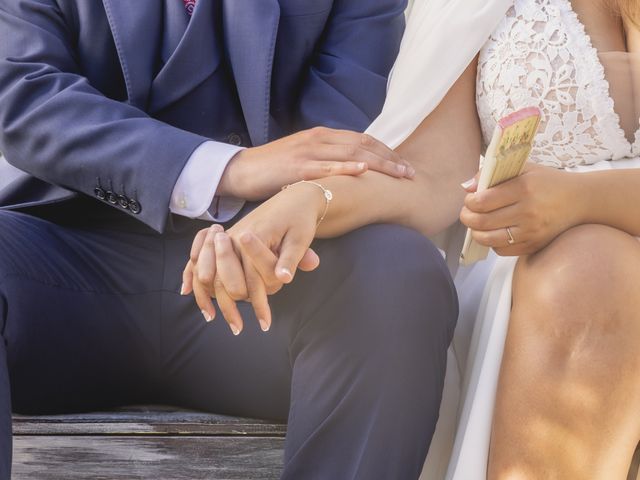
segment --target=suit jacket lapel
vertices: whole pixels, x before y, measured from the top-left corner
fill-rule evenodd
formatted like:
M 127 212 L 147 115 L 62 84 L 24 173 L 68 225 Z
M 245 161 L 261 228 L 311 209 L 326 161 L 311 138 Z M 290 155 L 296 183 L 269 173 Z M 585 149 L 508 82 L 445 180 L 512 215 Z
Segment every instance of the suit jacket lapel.
M 161 17 L 162 13 L 158 6 L 157 0 L 137 0 L 133 2 L 124 2 L 120 0 L 102 0 L 115 43 L 124 76 L 129 103 L 141 109 L 146 109 L 149 91 L 153 77 L 155 60 L 160 47 Z
M 253 145 L 261 145 L 268 141 L 271 74 L 276 39 L 280 15 L 279 0 L 223 0 L 225 40 L 245 119 Z
M 218 67 L 221 59 L 222 45 L 216 45 L 216 32 L 214 27 L 216 24 L 215 13 L 212 0 L 201 0 L 196 3 L 195 10 L 177 47 L 153 81 L 152 88 L 152 94 L 148 110 L 153 113 L 180 99 L 199 85 L 214 73 Z M 181 1 L 175 0 L 175 4 L 180 8 L 184 8 Z M 176 21 L 181 21 L 177 14 L 181 15 L 185 12 L 176 12 Z

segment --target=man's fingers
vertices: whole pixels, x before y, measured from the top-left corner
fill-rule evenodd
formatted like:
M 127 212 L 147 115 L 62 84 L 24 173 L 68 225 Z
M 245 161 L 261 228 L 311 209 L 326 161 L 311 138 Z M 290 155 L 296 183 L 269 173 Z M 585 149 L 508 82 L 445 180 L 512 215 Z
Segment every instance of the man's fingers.
M 293 279 L 300 262 L 305 254 L 308 248 L 310 242 L 306 241 L 304 237 L 295 231 L 289 231 L 284 238 L 281 245 L 279 258 L 275 270 L 276 276 L 285 284 L 291 283 Z
M 270 329 L 272 319 L 265 285 L 260 275 L 251 264 L 251 260 L 247 259 L 244 262 L 247 286 L 249 293 L 249 297 L 259 323 L 262 330 L 266 332 Z
M 400 154 L 395 151 L 382 142 L 367 134 L 347 130 L 322 128 L 320 129 L 319 140 L 325 143 L 340 145 L 349 145 L 359 147 L 368 150 L 386 160 L 396 163 L 403 163 L 403 159 Z
M 303 271 L 309 272 L 314 270 L 318 267 L 320 263 L 320 259 L 316 252 L 312 249 L 308 248 L 299 263 L 298 268 Z
M 215 224 L 208 228 L 199 231 L 194 239 L 190 253 L 190 259 L 194 265 L 198 262 L 199 254 L 203 246 L 206 237 L 208 233 L 212 230 L 215 232 L 224 231 L 223 226 Z
M 215 308 L 211 299 L 211 295 L 208 293 L 207 288 L 203 285 L 195 277 L 193 284 L 193 289 L 195 300 L 205 320 L 208 322 L 212 321 L 216 317 L 216 312 Z
M 230 237 L 225 233 L 216 233 L 214 238 L 215 244 L 216 268 L 217 274 L 223 285 L 226 292 L 232 299 L 238 301 L 248 299 L 248 294 L 243 267 L 235 251 Z
M 217 278 L 214 283 L 215 293 L 218 305 L 233 334 L 236 336 L 240 334 L 243 328 L 243 323 L 241 315 L 237 307 L 236 303 L 229 295 L 226 291 L 221 281 Z
M 219 230 L 213 226 L 206 230 L 206 234 L 202 242 L 202 243 L 197 262 L 193 262 L 196 267 L 198 282 L 203 285 L 209 292 L 213 291 L 213 284 L 216 277 L 216 258 L 215 237 L 219 232 Z
M 318 178 L 331 175 L 358 175 L 369 169 L 381 172 L 394 177 L 407 177 L 412 170 L 403 162 L 395 162 L 387 159 L 376 153 L 356 145 L 323 144 L 314 146 L 313 157 L 317 160 L 308 164 L 306 174 Z

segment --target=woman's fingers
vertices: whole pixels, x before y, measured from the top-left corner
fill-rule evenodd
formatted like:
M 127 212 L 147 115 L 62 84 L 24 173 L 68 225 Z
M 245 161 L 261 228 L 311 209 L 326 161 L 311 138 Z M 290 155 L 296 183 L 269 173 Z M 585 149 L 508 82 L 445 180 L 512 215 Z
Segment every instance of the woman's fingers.
M 275 268 L 275 272 L 278 279 L 284 283 L 287 284 L 292 282 L 296 271 L 309 246 L 310 242 L 302 232 L 292 229 L 285 236 L 282 241 L 279 257 Z
M 514 204 L 503 208 L 498 209 L 488 213 L 479 213 L 469 210 L 466 206 L 461 209 L 460 216 L 460 220 L 464 225 L 473 230 L 482 231 L 487 231 L 498 230 L 504 227 L 517 224 L 522 218 L 518 204 Z
M 225 233 L 215 233 L 214 241 L 215 245 L 216 269 L 217 275 L 223 285 L 225 290 L 229 297 L 236 301 L 247 300 L 248 294 L 243 267 L 234 248 L 230 237 Z
M 518 226 L 514 225 L 515 226 L 503 227 L 498 229 L 486 231 L 473 231 L 472 234 L 475 241 L 482 245 L 494 248 L 506 248 L 525 243 L 528 239 L 523 231 Z
M 265 285 L 260 275 L 251 264 L 251 262 L 248 258 L 243 261 L 245 269 L 246 281 L 249 294 L 249 298 L 261 328 L 265 332 L 270 329 L 272 319 Z
M 468 180 L 462 183 L 461 184 L 462 188 L 469 193 L 474 193 L 477 191 L 479 178 L 480 176 L 480 172 L 478 172 L 475 176 Z
M 268 293 L 273 294 L 281 289 L 283 282 L 275 275 L 275 268 L 278 260 L 275 254 L 252 232 L 244 232 L 240 237 L 240 242 L 244 257 L 255 269 L 262 279 Z
M 243 320 L 235 302 L 226 291 L 222 282 L 217 278 L 214 284 L 216 300 L 220 309 L 232 332 L 236 336 L 240 334 L 243 328 Z
M 193 264 L 190 259 L 186 265 L 182 275 L 182 283 L 180 293 L 182 296 L 190 294 L 193 290 Z
M 520 186 L 519 176 L 483 191 L 469 194 L 465 197 L 464 205 L 469 209 L 475 212 L 482 213 L 486 213 L 511 205 L 523 199 L 524 195 Z
M 303 257 L 300 261 L 298 268 L 303 271 L 309 272 L 314 270 L 318 267 L 320 263 L 320 259 L 316 252 L 312 249 L 308 248 Z

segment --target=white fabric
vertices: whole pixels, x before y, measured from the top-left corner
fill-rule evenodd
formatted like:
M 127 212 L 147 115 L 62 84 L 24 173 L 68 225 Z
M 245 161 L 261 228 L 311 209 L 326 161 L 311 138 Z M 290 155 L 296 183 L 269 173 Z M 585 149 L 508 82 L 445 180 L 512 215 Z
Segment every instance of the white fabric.
M 170 202 L 170 212 L 190 218 L 223 223 L 231 219 L 238 214 L 245 202 L 243 200 L 230 197 L 219 197 L 217 216 L 214 210 L 214 199 L 217 188 L 226 167 L 233 157 L 244 148 L 219 142 L 208 141 L 201 144 L 192 154 L 182 171 L 173 189 Z
M 482 50 L 478 66 L 477 103 L 485 141 L 489 141 L 498 120 L 509 113 L 527 106 L 538 106 L 543 113 L 538 136 L 531 155 L 538 163 L 557 168 L 563 168 L 640 155 L 640 136 L 632 145 L 627 139 L 609 92 L 609 84 L 599 55 L 568 0 L 529 0 L 516 2 Z M 624 58 L 630 54 L 621 54 L 619 70 L 627 69 L 617 74 L 609 72 L 617 78 L 632 79 L 629 62 Z M 634 130 L 638 128 L 637 115 Z
M 521 106 L 538 105 L 543 112 L 544 124 L 534 150 L 534 160 L 575 171 L 587 171 L 615 168 L 640 168 L 640 158 L 628 158 L 639 154 L 638 141 L 633 145 L 627 141 L 613 110 L 607 83 L 597 62 L 598 56 L 567 0 L 472 1 L 468 0 L 415 0 L 408 21 L 407 31 L 390 80 L 387 101 L 382 113 L 367 132 L 395 148 L 403 142 L 438 104 L 475 55 L 480 52 L 477 103 L 486 141 L 498 118 Z M 487 261 L 459 270 L 455 279 L 460 296 L 461 312 L 452 347 L 448 353 L 447 372 L 439 420 L 421 480 L 485 480 L 494 402 L 511 307 L 511 284 L 516 258 L 498 258 L 492 253 Z M 576 81 L 572 88 L 562 89 L 553 84 L 568 75 Z M 539 22 L 549 22 L 549 29 L 540 29 Z M 529 68 L 537 57 L 539 70 Z M 548 89 L 536 89 L 537 80 Z
M 382 113 L 366 131 L 394 149 L 411 134 L 428 114 L 432 112 L 478 52 L 511 4 L 513 0 L 415 0 L 411 9 L 399 54 L 390 77 L 387 96 Z

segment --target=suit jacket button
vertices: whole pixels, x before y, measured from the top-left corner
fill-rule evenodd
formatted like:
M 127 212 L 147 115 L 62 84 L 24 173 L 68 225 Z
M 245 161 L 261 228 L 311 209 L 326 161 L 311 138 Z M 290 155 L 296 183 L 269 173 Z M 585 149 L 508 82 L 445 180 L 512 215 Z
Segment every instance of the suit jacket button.
M 128 206 L 130 211 L 134 214 L 139 214 L 141 211 L 141 206 L 139 202 L 135 200 L 130 200 Z
M 243 143 L 242 137 L 238 134 L 237 133 L 233 133 L 228 136 L 228 143 L 235 146 L 241 146 Z
M 101 200 L 105 200 L 106 196 L 106 195 L 105 191 L 101 188 L 100 187 L 96 187 L 94 190 L 94 193 L 97 198 Z
M 111 204 L 116 205 L 118 201 L 117 196 L 116 194 L 110 191 L 107 191 L 106 194 L 106 200 Z
M 129 199 L 123 195 L 118 195 L 117 197 L 119 206 L 124 209 L 128 209 L 129 207 Z

